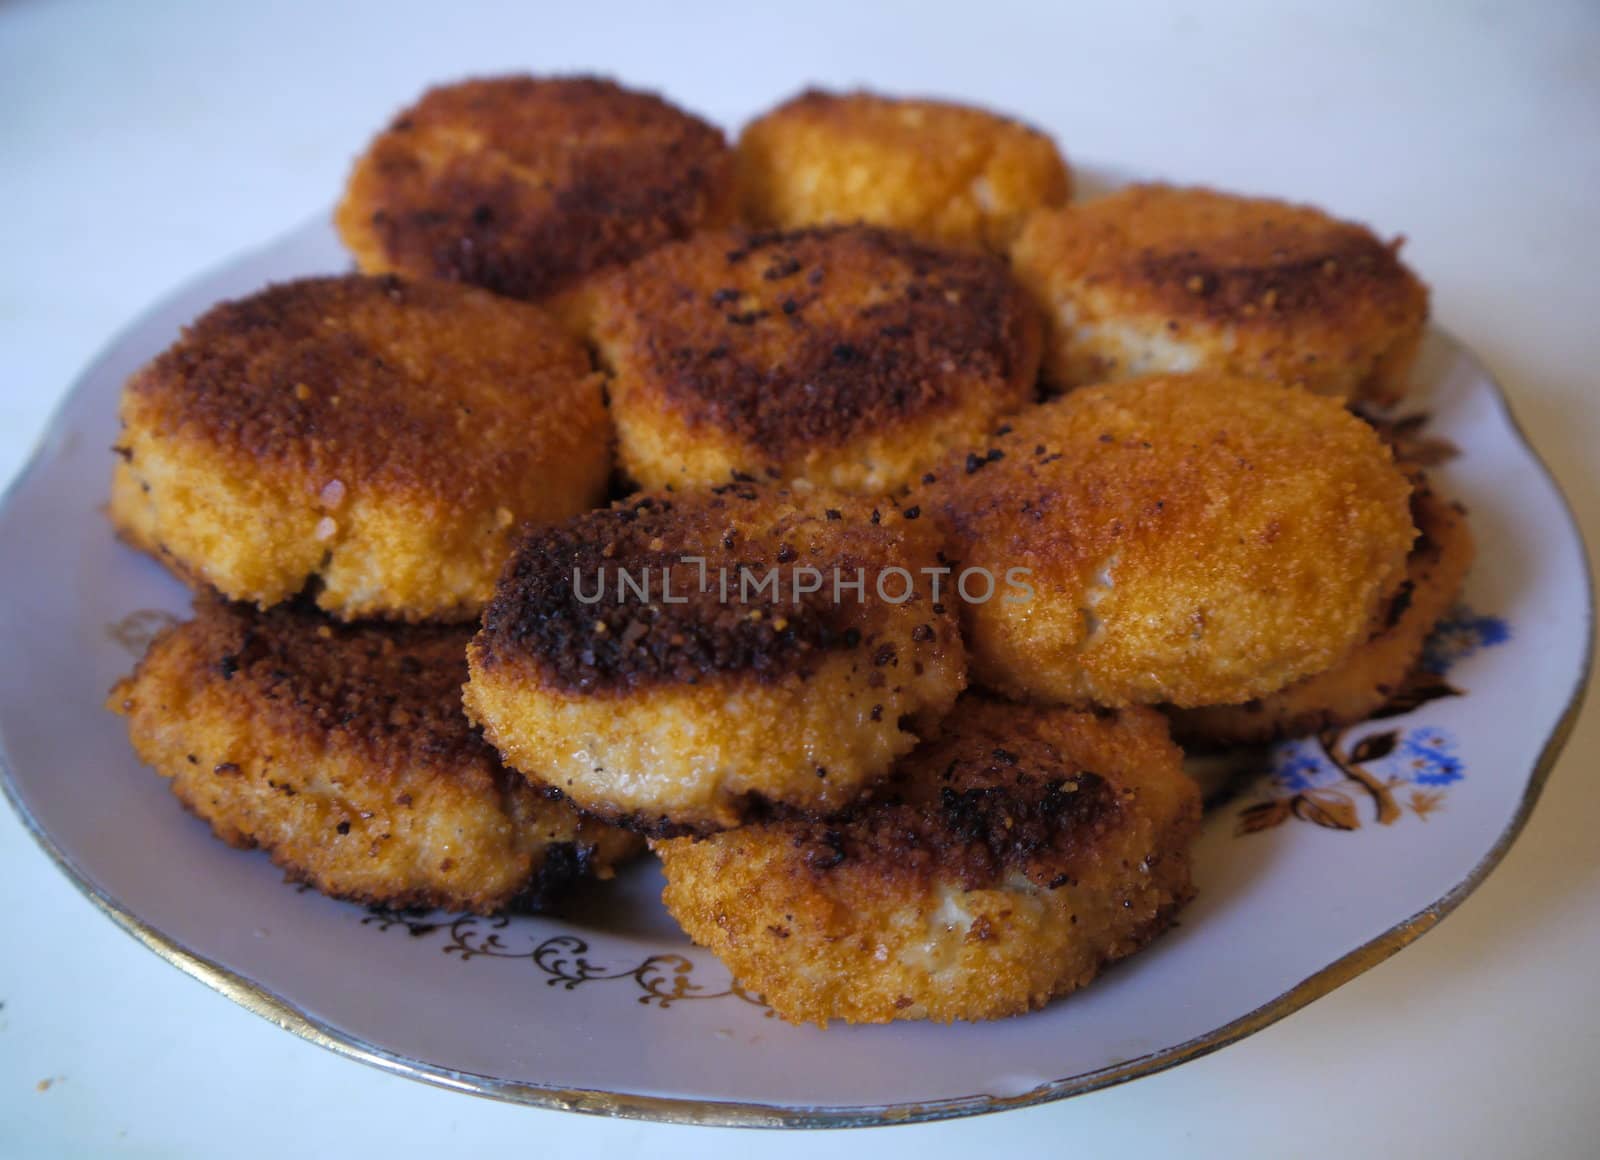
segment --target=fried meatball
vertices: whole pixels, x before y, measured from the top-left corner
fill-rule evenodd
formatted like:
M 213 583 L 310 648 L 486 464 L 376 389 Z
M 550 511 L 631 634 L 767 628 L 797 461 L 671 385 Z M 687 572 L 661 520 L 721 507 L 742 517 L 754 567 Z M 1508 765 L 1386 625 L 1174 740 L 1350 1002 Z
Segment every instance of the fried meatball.
M 989 1019 L 1023 1013 L 1090 982 L 1107 963 L 1135 952 L 1163 930 L 1191 894 L 1190 847 L 1201 820 L 1200 798 L 1158 713 L 1140 707 L 1117 712 L 1019 706 L 967 695 L 932 738 L 901 762 L 885 789 L 831 818 L 783 820 L 748 826 L 701 840 L 683 838 L 655 843 L 666 873 L 665 905 L 695 941 L 716 953 L 744 987 L 760 993 L 779 1015 L 793 1022 Z
M 1398 258 L 1400 241 L 1385 243 L 1362 225 L 1340 221 L 1314 208 L 1196 188 L 1147 185 L 1033 216 L 1011 250 L 1014 270 L 1044 306 L 1048 321 L 1045 377 L 1057 390 L 1155 372 L 1218 371 L 1295 383 L 1315 392 L 1388 404 L 1402 395 L 1429 313 L 1427 289 Z
M 1170 703 L 1183 707 L 1247 701 L 1334 666 L 1366 638 L 1382 603 L 1401 584 L 1414 534 L 1409 507 L 1410 486 L 1376 432 L 1334 400 L 1266 381 L 1201 374 L 1154 377 L 1081 390 L 1013 417 L 1009 433 L 944 469 L 917 499 L 949 527 L 951 551 L 964 568 L 1022 577 L 991 600 L 962 604 L 975 680 L 1021 699 L 1115 705 Z
M 937 249 L 877 228 L 855 226 L 780 233 L 711 232 L 660 250 L 638 262 L 596 294 L 594 338 L 608 370 L 621 467 L 646 488 L 724 483 L 739 473 L 874 494 L 902 489 L 950 451 L 984 438 L 1000 417 L 1032 400 L 1042 338 L 1037 310 L 997 258 Z
M 461 620 L 475 616 L 491 591 L 517 524 L 558 521 L 602 502 L 610 467 L 610 431 L 600 383 L 580 345 L 538 309 L 463 287 L 352 275 L 290 282 L 214 308 L 189 327 L 179 341 L 134 376 L 125 387 L 110 514 L 127 541 L 157 555 L 187 579 L 266 608 L 317 583 L 316 603 L 336 617 Z
M 1408 560 L 1405 580 L 1386 606 L 1377 632 L 1331 669 L 1296 682 L 1279 692 L 1243 703 L 1172 711 L 1173 729 L 1186 745 L 1209 748 L 1257 744 L 1357 723 L 1382 708 L 1415 668 L 1429 634 L 1455 603 L 1474 557 L 1474 546 L 1463 509 L 1442 499 L 1423 483 L 1413 496 L 1412 513 L 1419 533 Z
M 922 570 L 937 567 L 938 539 L 930 524 L 844 496 L 763 490 L 740 484 L 683 496 L 641 497 L 528 536 L 511 560 L 469 651 L 471 674 L 464 703 L 507 762 L 537 783 L 558 789 L 586 811 L 657 836 L 717 830 L 781 809 L 832 810 L 848 804 L 948 710 L 965 683 L 965 659 L 954 614 L 932 600 Z
M 787 228 L 821 223 L 863 221 L 898 229 L 941 243 L 1005 250 L 1028 212 L 1065 203 L 1072 193 L 1071 172 L 1049 136 L 1017 121 L 969 106 L 932 100 L 898 99 L 865 92 L 833 93 L 810 89 L 752 122 L 744 129 L 737 146 L 738 183 L 746 218 L 757 226 Z
M 469 630 L 453 626 L 339 625 L 302 606 L 281 606 L 266 612 L 202 596 L 192 619 L 160 634 L 134 672 L 113 689 L 107 707 L 124 715 L 138 756 L 167 779 L 178 799 L 235 848 L 262 847 L 289 876 L 334 897 L 394 907 L 435 907 L 484 913 L 541 902 L 554 890 L 582 874 L 610 877 L 612 863 L 636 850 L 636 839 L 550 800 L 503 767 L 466 721 L 460 703 Z
M 513 298 L 545 301 L 570 320 L 580 317 L 587 278 L 703 228 L 730 224 L 738 213 L 732 156 L 721 130 L 655 96 L 590 77 L 543 78 L 508 76 L 436 87 L 396 118 L 357 162 L 335 221 L 362 270 L 470 283 Z

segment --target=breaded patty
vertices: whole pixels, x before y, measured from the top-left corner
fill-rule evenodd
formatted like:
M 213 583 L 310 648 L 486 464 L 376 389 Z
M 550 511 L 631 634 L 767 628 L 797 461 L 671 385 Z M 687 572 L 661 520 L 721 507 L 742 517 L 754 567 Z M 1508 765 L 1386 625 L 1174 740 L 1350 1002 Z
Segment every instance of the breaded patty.
M 580 345 L 539 309 L 447 283 L 404 283 L 395 278 L 350 276 L 289 282 L 214 308 L 187 329 L 181 339 L 131 379 L 124 390 L 110 515 L 126 540 L 163 558 L 179 575 L 264 607 L 289 599 L 315 580 L 317 604 L 340 618 L 465 619 L 475 616 L 490 593 L 517 524 L 558 521 L 602 502 L 610 465 L 610 430 L 599 380 Z
M 596 78 L 507 76 L 434 87 L 376 138 L 356 165 L 336 218 L 337 228 L 363 270 L 470 283 L 516 299 L 544 299 L 568 317 L 580 306 L 583 283 L 594 273 L 627 263 L 666 242 L 733 221 L 737 208 L 732 155 L 721 130 L 657 97 Z
M 920 570 L 937 566 L 938 538 L 929 522 L 838 495 L 763 490 L 740 484 L 686 495 L 636 498 L 528 536 L 510 562 L 469 652 L 471 675 L 464 703 L 506 761 L 537 783 L 558 789 L 586 811 L 655 835 L 715 831 L 780 809 L 841 809 L 876 779 L 948 710 L 965 683 L 965 659 L 954 614 L 933 601 Z
M 969 106 L 933 100 L 898 99 L 860 91 L 839 94 L 810 89 L 757 119 L 743 130 L 737 148 L 739 186 L 746 218 L 757 226 L 787 228 L 821 223 L 863 221 L 898 229 L 941 243 L 1005 250 L 1030 210 L 1064 204 L 1072 194 L 1071 174 L 1050 137 L 1020 122 Z
M 1241 704 L 1175 710 L 1172 714 L 1174 730 L 1185 744 L 1208 748 L 1262 743 L 1360 722 L 1382 707 L 1401 686 L 1415 666 L 1431 629 L 1447 614 L 1458 597 L 1475 552 L 1464 510 L 1443 500 L 1424 483 L 1420 482 L 1412 500 L 1412 514 L 1419 533 L 1408 560 L 1405 581 L 1385 607 L 1378 631 L 1330 670 L 1304 679 L 1276 693 Z
M 176 796 L 231 846 L 263 848 L 290 876 L 333 896 L 394 907 L 437 907 L 486 913 L 542 901 L 551 891 L 586 873 L 610 877 L 612 863 L 636 850 L 636 839 L 550 800 L 502 765 L 469 725 L 459 704 L 469 629 L 440 626 L 339 625 L 303 607 L 283 606 L 266 612 L 202 596 L 192 619 L 160 634 L 134 672 L 113 689 L 107 706 L 127 717 L 130 737 L 139 757 L 168 779 Z
M 717 954 L 745 988 L 761 993 L 778 1014 L 793 1022 L 989 1019 L 1022 1013 L 1086 984 L 1108 963 L 1134 952 L 1163 930 L 1191 893 L 1189 850 L 1200 823 L 1200 798 L 1158 713 L 1145 709 L 1084 711 L 1011 705 L 968 694 L 932 738 L 900 763 L 885 789 L 832 818 L 755 824 L 701 840 L 685 838 L 655 843 L 667 876 L 663 902 L 694 940 Z
M 937 482 L 912 497 L 948 524 L 951 551 L 965 568 L 982 567 L 997 576 L 1026 567 L 1031 591 L 962 606 L 975 680 L 1021 699 L 1115 705 L 1169 703 L 1184 707 L 1247 701 L 1334 666 L 1367 638 L 1383 601 L 1401 584 L 1414 534 L 1409 508 L 1410 486 L 1376 432 L 1334 400 L 1275 383 L 1213 374 L 1161 376 L 1085 389 L 1013 416 L 1009 433 L 937 473 Z
M 1032 399 L 1043 337 L 1037 311 L 997 258 L 938 249 L 878 228 L 855 226 L 780 233 L 709 232 L 657 251 L 609 282 L 596 296 L 594 337 L 608 370 L 621 467 L 646 488 L 724 483 L 737 473 L 786 481 L 799 479 L 859 493 L 883 493 L 906 486 L 954 448 L 968 446 L 992 431 L 997 417 L 1019 409 Z
M 1032 217 L 1011 251 L 1014 268 L 1047 312 L 1046 378 L 1058 390 L 1156 372 L 1219 371 L 1296 383 L 1318 393 L 1390 403 L 1401 396 L 1429 314 L 1428 290 L 1398 258 L 1399 241 L 1385 242 L 1363 226 L 1338 220 L 1314 208 L 1196 188 L 1146 185 Z

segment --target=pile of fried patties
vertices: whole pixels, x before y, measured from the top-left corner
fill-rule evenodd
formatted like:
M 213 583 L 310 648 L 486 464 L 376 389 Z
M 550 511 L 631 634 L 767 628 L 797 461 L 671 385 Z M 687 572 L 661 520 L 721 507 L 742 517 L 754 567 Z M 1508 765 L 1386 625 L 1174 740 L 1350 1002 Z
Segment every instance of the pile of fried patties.
M 1071 172 L 1051 138 L 1015 120 L 959 104 L 811 90 L 759 117 L 730 145 L 719 129 L 661 99 L 601 79 L 506 77 L 437 87 L 395 118 L 356 162 L 336 223 L 361 273 L 290 281 L 211 308 L 125 386 L 110 513 L 120 535 L 195 588 L 194 618 L 162 633 L 111 696 L 138 753 L 225 842 L 264 849 L 295 880 L 364 904 L 495 913 L 534 908 L 650 849 L 664 867 L 666 909 L 749 990 L 793 1022 L 991 1019 L 1043 1006 L 1154 939 L 1188 900 L 1201 800 L 1182 753 L 1264 743 L 1363 720 L 1404 687 L 1428 633 L 1456 597 L 1473 552 L 1462 509 L 1432 492 L 1396 413 L 1427 321 L 1428 293 L 1388 240 L 1313 208 L 1198 188 L 1148 184 L 1073 203 Z

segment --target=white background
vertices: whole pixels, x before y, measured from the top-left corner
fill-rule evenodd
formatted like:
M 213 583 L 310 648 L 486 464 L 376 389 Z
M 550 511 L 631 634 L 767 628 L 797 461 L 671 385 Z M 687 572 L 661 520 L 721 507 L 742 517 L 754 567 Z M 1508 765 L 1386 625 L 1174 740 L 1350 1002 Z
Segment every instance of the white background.
M 536 5 L 13 3 L 0 2 L 0 481 L 18 469 L 56 400 L 100 345 L 147 304 L 194 273 L 326 209 L 365 138 L 429 81 L 494 70 L 600 70 L 667 94 L 730 126 L 807 82 L 945 93 L 1020 112 L 1053 131 L 1076 163 L 1310 199 L 1409 238 L 1406 255 L 1433 285 L 1435 314 L 1493 367 L 1594 540 L 1599 540 L 1600 365 L 1600 6 L 1576 4 L 1191 5 L 842 4 Z M 792 1155 L 1014 1153 L 1252 1155 L 1594 1155 L 1600 1148 L 1600 711 L 1584 719 L 1527 831 L 1497 874 L 1436 933 L 1325 1000 L 1249 1040 L 1178 1070 L 1061 1104 L 972 1121 L 816 1137 L 604 1121 L 490 1103 L 393 1078 L 300 1042 L 181 975 L 112 927 L 53 870 L 5 808 L 0 823 L 0 1156 L 360 1154 Z

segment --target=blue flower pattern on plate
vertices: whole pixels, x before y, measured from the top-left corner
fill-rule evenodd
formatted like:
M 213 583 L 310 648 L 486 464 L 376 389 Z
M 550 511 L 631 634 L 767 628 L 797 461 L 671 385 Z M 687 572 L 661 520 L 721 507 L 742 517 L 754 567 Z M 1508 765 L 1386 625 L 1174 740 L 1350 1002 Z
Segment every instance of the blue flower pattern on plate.
M 1428 672 L 1443 676 L 1457 663 L 1482 649 L 1504 643 L 1511 638 L 1510 627 L 1504 619 L 1491 615 L 1479 615 L 1466 605 L 1457 605 L 1435 628 L 1425 644 L 1420 664 Z
M 1424 820 L 1440 808 L 1447 788 L 1465 778 L 1466 771 L 1455 736 L 1435 725 L 1417 725 L 1405 730 L 1369 730 L 1351 737 L 1356 727 L 1328 729 L 1312 737 L 1285 742 L 1273 748 L 1269 773 L 1275 795 L 1246 808 L 1239 816 L 1239 834 L 1275 827 L 1293 816 L 1331 829 L 1358 830 L 1364 815 L 1386 826 L 1409 812 Z M 1425 644 L 1419 663 L 1420 677 L 1410 682 L 1372 721 L 1409 714 L 1436 698 L 1458 696 L 1464 691 L 1442 678 L 1461 661 L 1481 650 L 1505 643 L 1513 634 L 1502 617 L 1481 614 L 1460 603 L 1440 622 Z
M 1311 788 L 1321 781 L 1325 781 L 1334 770 L 1313 741 L 1297 740 L 1280 745 L 1273 751 L 1272 777 L 1282 788 L 1299 791 Z
M 1453 737 L 1439 728 L 1428 726 L 1408 731 L 1400 743 L 1390 767 L 1394 774 L 1418 785 L 1431 786 L 1449 785 L 1464 778 L 1464 768 Z

